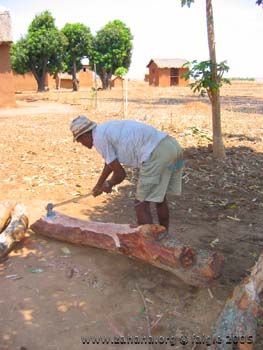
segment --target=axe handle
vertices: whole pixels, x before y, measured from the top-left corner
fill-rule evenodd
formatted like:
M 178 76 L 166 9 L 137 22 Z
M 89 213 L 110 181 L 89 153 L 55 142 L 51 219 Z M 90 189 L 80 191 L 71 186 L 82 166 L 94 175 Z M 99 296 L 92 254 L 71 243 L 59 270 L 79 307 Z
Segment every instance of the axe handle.
M 88 197 L 92 195 L 92 192 L 89 192 L 88 194 L 77 196 L 79 197 L 72 198 L 68 200 L 66 200 L 64 201 L 53 205 L 53 208 L 61 206 L 72 202 L 79 201 L 81 199 L 87 198 Z

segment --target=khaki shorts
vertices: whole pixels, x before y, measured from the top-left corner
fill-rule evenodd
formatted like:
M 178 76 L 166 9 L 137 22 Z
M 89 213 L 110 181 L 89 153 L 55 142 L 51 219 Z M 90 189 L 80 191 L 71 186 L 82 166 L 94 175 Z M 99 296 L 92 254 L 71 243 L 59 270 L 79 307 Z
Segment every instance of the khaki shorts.
M 146 201 L 159 203 L 163 202 L 164 198 L 166 194 L 175 195 L 180 195 L 182 190 L 183 154 L 182 149 L 177 141 L 169 135 L 162 140 L 160 142 L 151 154 L 150 158 L 145 162 L 143 162 L 140 171 L 136 194 L 136 199 L 140 201 Z

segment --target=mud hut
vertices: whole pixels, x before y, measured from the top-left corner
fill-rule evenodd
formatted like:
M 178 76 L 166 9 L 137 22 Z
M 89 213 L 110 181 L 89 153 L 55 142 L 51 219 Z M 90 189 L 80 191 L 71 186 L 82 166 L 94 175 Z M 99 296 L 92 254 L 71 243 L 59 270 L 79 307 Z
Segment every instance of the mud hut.
M 111 79 L 110 86 L 113 87 L 123 87 L 123 81 L 124 79 L 120 76 L 115 76 L 113 75 Z
M 8 10 L 1 6 L 0 7 L 0 107 L 10 107 L 15 106 L 15 91 L 13 75 L 11 68 L 10 55 L 10 47 L 12 43 L 11 24 L 11 19 L 10 14 Z
M 188 85 L 188 81 L 183 78 L 182 75 L 183 73 L 187 72 L 188 69 L 183 66 L 188 60 L 176 58 L 178 59 L 151 59 L 147 67 L 149 70 L 149 78 L 148 76 L 149 85 L 165 87 L 174 86 L 184 86 Z

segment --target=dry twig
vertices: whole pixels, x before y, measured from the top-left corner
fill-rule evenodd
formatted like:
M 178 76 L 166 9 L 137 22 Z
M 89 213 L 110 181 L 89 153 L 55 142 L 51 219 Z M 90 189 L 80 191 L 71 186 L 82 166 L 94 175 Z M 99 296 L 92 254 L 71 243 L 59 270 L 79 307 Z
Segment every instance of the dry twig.
M 135 285 L 137 290 L 140 295 L 143 302 L 145 311 L 145 315 L 147 323 L 148 338 L 150 338 L 152 337 L 151 332 L 151 324 L 149 315 L 148 308 L 145 298 L 137 283 Z M 149 344 L 149 348 L 150 350 L 154 350 L 153 345 L 151 344 Z

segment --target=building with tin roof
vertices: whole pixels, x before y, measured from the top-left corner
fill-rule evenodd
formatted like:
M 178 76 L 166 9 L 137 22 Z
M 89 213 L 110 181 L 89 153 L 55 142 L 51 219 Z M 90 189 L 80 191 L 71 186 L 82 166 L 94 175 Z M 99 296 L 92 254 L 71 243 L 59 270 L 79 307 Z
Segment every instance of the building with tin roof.
M 151 59 L 147 66 L 149 70 L 149 75 L 148 77 L 149 85 L 156 86 L 164 87 L 175 86 L 184 86 L 188 85 L 188 81 L 181 76 L 189 70 L 183 66 L 187 61 L 186 59 L 182 59 L 178 58 L 174 59 L 156 59 Z

